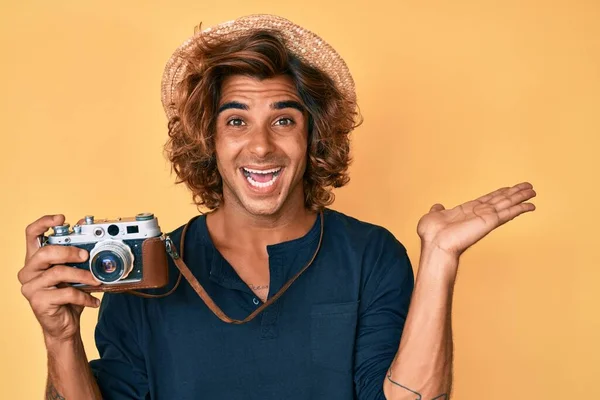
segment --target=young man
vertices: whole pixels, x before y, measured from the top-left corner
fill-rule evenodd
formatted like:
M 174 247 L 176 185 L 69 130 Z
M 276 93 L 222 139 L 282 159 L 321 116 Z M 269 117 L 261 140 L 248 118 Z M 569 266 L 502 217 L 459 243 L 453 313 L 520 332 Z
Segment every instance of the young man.
M 212 210 L 191 222 L 185 234 L 185 263 L 219 308 L 231 319 L 242 320 L 268 301 L 273 302 L 247 323 L 224 323 L 202 300 L 185 280 L 165 297 L 144 298 L 126 294 L 105 294 L 95 335 L 101 358 L 88 363 L 79 333 L 79 316 L 85 306 L 99 306 L 93 297 L 74 288 L 56 287 L 61 281 L 97 284 L 89 272 L 60 265 L 88 258 L 72 247 L 48 246 L 39 249 L 36 238 L 50 227 L 64 223 L 64 216 L 45 216 L 28 226 L 26 262 L 19 274 L 23 292 L 43 328 L 49 367 L 47 399 L 448 399 L 450 394 L 452 362 L 451 308 L 453 287 L 461 253 L 495 228 L 535 207 L 526 201 L 536 195 L 529 183 L 503 188 L 449 210 L 437 203 L 419 222 L 417 231 L 423 243 L 416 282 L 405 248 L 386 230 L 326 208 L 333 200 L 331 189 L 348 183 L 349 134 L 356 125 L 356 105 L 353 80 L 340 56 L 319 37 L 285 19 L 267 15 L 243 17 L 197 34 L 178 49 L 166 66 L 161 95 L 169 121 L 168 155 L 180 180 L 190 188 L 197 204 Z M 180 245 L 183 226 L 170 235 Z M 178 277 L 178 270 L 171 264 L 171 277 Z

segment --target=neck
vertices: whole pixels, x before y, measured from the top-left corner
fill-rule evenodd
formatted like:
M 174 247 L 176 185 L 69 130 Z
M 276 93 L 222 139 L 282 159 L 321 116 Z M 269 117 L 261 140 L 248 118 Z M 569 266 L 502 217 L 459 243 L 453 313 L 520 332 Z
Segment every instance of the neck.
M 317 217 L 316 213 L 305 208 L 303 202 L 293 207 L 284 207 L 277 213 L 270 215 L 253 215 L 228 204 L 224 202 L 222 206 L 207 216 L 207 223 L 213 237 L 222 243 L 227 242 L 227 246 L 252 251 L 264 252 L 267 245 L 277 244 L 304 236 L 312 227 Z

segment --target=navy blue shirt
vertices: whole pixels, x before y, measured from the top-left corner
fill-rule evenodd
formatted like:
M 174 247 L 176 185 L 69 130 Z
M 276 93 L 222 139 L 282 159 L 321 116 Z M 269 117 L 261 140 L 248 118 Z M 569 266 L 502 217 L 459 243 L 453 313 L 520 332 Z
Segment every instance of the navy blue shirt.
M 247 324 L 237 325 L 224 323 L 215 316 L 184 278 L 173 294 L 163 298 L 147 299 L 128 294 L 104 294 L 95 335 L 100 359 L 89 362 L 105 399 L 261 399 L 384 399 L 382 388 L 385 375 L 397 351 L 408 309 L 414 281 L 413 271 L 405 247 L 387 230 L 326 208 L 324 216 L 322 245 L 314 262 L 278 300 Z M 219 307 L 232 318 L 243 319 L 262 303 L 216 249 L 209 236 L 205 216 L 200 216 L 188 229 L 185 240 L 185 262 Z M 318 217 L 312 229 L 303 237 L 268 247 L 271 297 L 310 260 L 318 246 L 322 221 Z M 170 259 L 170 286 L 178 276 L 178 271 Z M 174 241 L 179 244 L 182 226 L 170 234 Z M 168 287 L 152 293 L 166 292 Z

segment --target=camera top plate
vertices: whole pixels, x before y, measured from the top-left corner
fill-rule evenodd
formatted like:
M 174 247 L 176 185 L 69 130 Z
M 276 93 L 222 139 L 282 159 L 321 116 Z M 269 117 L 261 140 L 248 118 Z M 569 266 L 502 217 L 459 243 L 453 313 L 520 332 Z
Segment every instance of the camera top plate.
M 75 225 L 70 229 L 70 225 L 66 223 L 62 225 L 53 227 L 53 234 L 49 235 L 46 240 L 46 244 L 59 245 L 69 245 L 89 243 L 94 243 L 103 240 L 129 240 L 144 239 L 159 236 L 162 234 L 157 218 L 152 213 L 143 213 L 132 217 L 128 217 L 112 219 L 103 219 L 95 220 L 93 216 L 85 216 L 85 224 Z

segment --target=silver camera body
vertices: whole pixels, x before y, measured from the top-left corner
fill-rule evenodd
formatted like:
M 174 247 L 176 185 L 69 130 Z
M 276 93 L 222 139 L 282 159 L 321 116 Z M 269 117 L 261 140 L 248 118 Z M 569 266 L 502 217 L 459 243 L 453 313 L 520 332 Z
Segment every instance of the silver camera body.
M 89 252 L 89 257 L 87 261 L 80 263 L 68 263 L 69 266 L 89 270 L 97 281 L 107 285 L 129 284 L 142 281 L 144 275 L 143 270 L 142 243 L 150 238 L 160 237 L 162 233 L 156 217 L 151 213 L 141 213 L 133 217 L 124 218 L 95 220 L 93 216 L 85 216 L 85 224 L 75 225 L 70 229 L 69 223 L 53 227 L 53 233 L 46 238 L 44 245 L 61 245 L 81 248 Z

